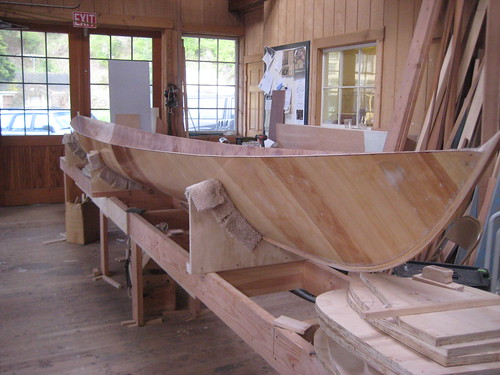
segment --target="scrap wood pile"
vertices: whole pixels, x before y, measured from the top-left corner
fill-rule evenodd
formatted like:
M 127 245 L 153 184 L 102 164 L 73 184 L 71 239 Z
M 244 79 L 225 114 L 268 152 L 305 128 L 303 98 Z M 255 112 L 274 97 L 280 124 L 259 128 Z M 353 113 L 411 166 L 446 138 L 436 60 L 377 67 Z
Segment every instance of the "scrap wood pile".
M 444 28 L 440 48 L 438 64 L 441 68 L 437 72 L 433 84 L 432 96 L 418 140 L 416 150 L 461 148 L 478 146 L 487 139 L 481 139 L 481 126 L 490 126 L 495 124 L 483 124 L 480 117 L 483 104 L 485 79 L 484 67 L 485 63 L 485 45 L 487 4 L 487 0 L 479 0 L 475 8 L 471 8 L 474 3 L 465 1 L 447 2 L 446 7 Z
M 493 39 L 498 30 L 494 23 L 499 6 L 487 0 L 466 1 L 462 0 L 449 2 L 424 0 L 421 8 L 403 77 L 405 77 L 397 94 L 385 151 L 398 151 L 404 149 L 412 120 L 415 103 L 419 94 L 419 88 L 426 68 L 430 68 L 431 62 L 435 69 L 426 115 L 417 140 L 416 150 L 437 150 L 480 146 L 498 131 L 498 89 L 493 97 L 485 96 L 485 81 L 488 85 L 498 83 L 498 57 Z M 443 20 L 443 27 L 440 37 L 440 45 L 437 59 L 428 59 L 433 37 L 438 33 L 438 20 Z M 496 121 L 483 121 L 494 112 Z

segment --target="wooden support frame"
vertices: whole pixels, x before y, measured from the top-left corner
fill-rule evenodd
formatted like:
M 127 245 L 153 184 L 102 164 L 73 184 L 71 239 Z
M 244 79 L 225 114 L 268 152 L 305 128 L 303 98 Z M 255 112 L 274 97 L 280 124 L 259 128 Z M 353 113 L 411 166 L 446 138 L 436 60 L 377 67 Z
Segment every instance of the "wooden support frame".
M 293 375 L 306 374 L 328 375 L 327 371 L 316 357 L 313 345 L 296 332 L 275 326 L 274 322 L 276 318 L 249 298 L 253 296 L 299 288 L 305 289 L 316 295 L 333 289 L 348 287 L 349 277 L 331 268 L 314 263 L 308 260 L 298 260 L 282 263 L 199 274 L 189 274 L 187 266 L 190 260 L 188 251 L 177 243 L 173 238 L 156 227 L 155 223 L 164 215 L 171 216 L 180 214 L 179 225 L 186 224 L 186 220 L 177 209 L 163 210 L 157 213 L 151 212 L 143 216 L 137 213 L 127 212 L 128 205 L 122 199 L 113 196 L 92 198 L 102 211 L 102 217 L 119 222 L 118 226 L 131 237 L 132 254 L 133 308 L 133 320 L 124 324 L 138 326 L 145 325 L 142 294 L 137 286 L 141 284 L 143 251 L 168 273 L 173 279 L 193 297 L 193 311 L 199 311 L 199 306 L 202 302 L 220 318 L 280 373 Z M 61 164 L 68 186 L 72 181 L 88 195 L 92 197 L 89 181 L 78 168 L 70 168 L 62 157 Z

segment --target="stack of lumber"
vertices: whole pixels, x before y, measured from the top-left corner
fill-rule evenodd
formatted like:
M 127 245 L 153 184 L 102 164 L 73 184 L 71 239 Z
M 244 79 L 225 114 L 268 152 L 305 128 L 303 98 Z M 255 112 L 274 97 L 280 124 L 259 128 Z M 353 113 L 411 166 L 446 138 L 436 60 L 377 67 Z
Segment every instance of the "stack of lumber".
M 428 97 L 426 115 L 417 140 L 416 151 L 471 147 L 475 147 L 485 142 L 498 131 L 498 89 L 495 95 L 485 97 L 486 82 L 498 83 L 498 56 L 492 35 L 498 34 L 498 28 L 493 23 L 499 6 L 487 0 L 476 0 L 472 1 L 458 0 L 451 2 L 423 2 L 418 21 L 429 28 L 425 30 L 416 28 L 403 81 L 397 95 L 393 113 L 391 127 L 384 150 L 389 151 L 403 150 L 413 118 L 413 111 L 419 92 L 419 88 L 425 68 L 434 70 L 430 92 L 425 93 Z M 437 18 L 443 20 L 443 27 L 437 59 L 426 59 L 432 43 L 431 34 L 437 32 L 438 25 Z M 417 56 L 411 51 L 418 51 Z
M 485 141 L 480 136 L 481 116 L 484 93 L 484 33 L 480 33 L 484 27 L 487 10 L 487 0 L 479 0 L 475 8 L 468 2 L 460 1 L 448 3 L 443 34 L 441 39 L 440 54 L 440 68 L 436 72 L 432 95 L 417 144 L 416 150 L 462 148 L 476 145 Z M 493 124 L 484 124 L 488 125 L 498 127 Z
M 454 374 L 469 373 L 485 374 L 500 373 L 500 297 L 486 292 L 467 287 L 462 291 L 445 288 L 410 279 L 396 277 L 384 274 L 371 274 L 360 277 L 353 276 L 349 290 L 339 290 L 326 293 L 317 298 L 316 305 L 321 327 L 330 338 L 346 349 L 350 350 L 384 373 L 413 374 L 419 373 L 434 374 Z

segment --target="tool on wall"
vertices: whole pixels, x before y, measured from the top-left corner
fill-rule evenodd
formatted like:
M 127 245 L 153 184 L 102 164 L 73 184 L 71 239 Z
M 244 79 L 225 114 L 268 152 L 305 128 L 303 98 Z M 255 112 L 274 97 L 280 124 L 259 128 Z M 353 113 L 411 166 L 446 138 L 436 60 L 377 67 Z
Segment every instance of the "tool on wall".
M 168 84 L 167 90 L 165 90 L 164 95 L 166 99 L 166 103 L 165 104 L 167 108 L 167 118 L 168 134 L 171 135 L 173 134 L 172 125 L 173 109 L 178 107 L 179 104 L 177 98 L 177 92 L 179 91 L 176 85 L 174 84 Z

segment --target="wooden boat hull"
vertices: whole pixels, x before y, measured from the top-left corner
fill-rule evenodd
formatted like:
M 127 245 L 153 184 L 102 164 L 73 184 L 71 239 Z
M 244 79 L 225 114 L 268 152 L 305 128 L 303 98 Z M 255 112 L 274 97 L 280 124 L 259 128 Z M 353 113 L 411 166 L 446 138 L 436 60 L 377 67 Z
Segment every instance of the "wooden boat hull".
M 449 224 L 463 209 L 467 198 L 498 148 L 500 139 L 499 134 L 479 150 L 336 155 L 300 150 L 269 149 L 229 145 L 184 139 L 149 133 L 83 117 L 77 117 L 71 122 L 85 151 L 97 150 L 106 165 L 118 173 L 182 200 L 186 187 L 210 178 L 220 180 L 239 211 L 268 241 L 290 251 L 344 270 L 367 271 L 383 270 L 400 264 L 424 250 Z

